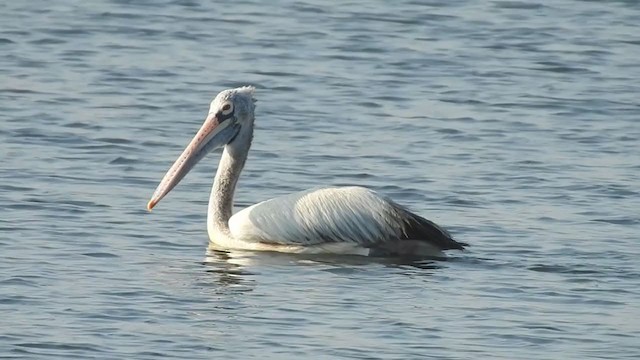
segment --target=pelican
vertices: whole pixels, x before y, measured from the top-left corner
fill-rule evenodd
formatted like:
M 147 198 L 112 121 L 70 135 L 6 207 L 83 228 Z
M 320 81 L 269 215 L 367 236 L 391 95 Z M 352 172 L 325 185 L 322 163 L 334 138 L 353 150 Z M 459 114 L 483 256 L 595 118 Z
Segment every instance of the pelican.
M 191 169 L 213 149 L 223 148 L 222 154 L 213 183 L 208 206 L 207 229 L 211 245 L 218 248 L 319 254 L 324 253 L 372 256 L 411 256 L 444 257 L 443 250 L 456 249 L 463 250 L 467 244 L 455 241 L 448 232 L 434 223 L 412 212 L 388 198 L 364 187 L 330 187 L 308 190 L 260 202 L 238 212 L 232 216 L 234 191 L 252 142 L 255 114 L 254 86 L 245 86 L 220 92 L 211 102 L 208 114 L 203 124 L 186 148 L 164 176 L 147 205 L 149 211 L 178 184 Z

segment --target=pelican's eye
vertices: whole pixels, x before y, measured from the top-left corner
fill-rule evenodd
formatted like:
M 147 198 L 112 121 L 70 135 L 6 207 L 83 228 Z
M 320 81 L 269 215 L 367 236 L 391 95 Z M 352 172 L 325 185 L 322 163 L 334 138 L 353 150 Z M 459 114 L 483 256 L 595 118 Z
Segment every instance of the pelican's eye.
M 221 111 L 222 115 L 228 115 L 232 113 L 233 113 L 233 104 L 231 103 L 227 103 L 222 106 Z

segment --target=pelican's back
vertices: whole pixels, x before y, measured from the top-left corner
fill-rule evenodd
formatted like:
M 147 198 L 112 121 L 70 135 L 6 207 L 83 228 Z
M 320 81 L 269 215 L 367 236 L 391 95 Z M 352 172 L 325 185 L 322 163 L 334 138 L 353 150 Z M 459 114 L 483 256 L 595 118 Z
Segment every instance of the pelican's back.
M 361 187 L 331 187 L 300 192 L 272 199 L 256 204 L 237 213 L 229 220 L 229 226 L 232 236 L 242 241 L 282 245 L 309 246 L 333 243 L 347 243 L 374 250 L 371 254 L 380 255 L 424 252 L 423 247 L 427 247 L 430 253 L 450 249 L 463 249 L 464 244 L 456 242 L 446 231 L 432 222 L 412 213 L 403 207 L 369 189 Z

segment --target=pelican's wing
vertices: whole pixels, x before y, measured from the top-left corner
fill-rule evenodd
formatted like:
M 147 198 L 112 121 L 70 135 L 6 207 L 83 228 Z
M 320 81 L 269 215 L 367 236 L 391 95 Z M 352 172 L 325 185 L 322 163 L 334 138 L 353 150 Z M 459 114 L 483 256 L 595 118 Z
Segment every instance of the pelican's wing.
M 256 204 L 237 213 L 229 221 L 230 230 L 233 237 L 248 242 L 258 242 L 283 245 L 313 245 L 340 242 L 352 243 L 364 247 L 376 247 L 401 240 L 419 240 L 441 250 L 450 249 L 462 249 L 464 244 L 454 241 L 447 232 L 433 223 L 411 212 L 390 200 L 377 194 L 373 191 L 362 187 L 335 187 L 306 191 L 272 199 Z

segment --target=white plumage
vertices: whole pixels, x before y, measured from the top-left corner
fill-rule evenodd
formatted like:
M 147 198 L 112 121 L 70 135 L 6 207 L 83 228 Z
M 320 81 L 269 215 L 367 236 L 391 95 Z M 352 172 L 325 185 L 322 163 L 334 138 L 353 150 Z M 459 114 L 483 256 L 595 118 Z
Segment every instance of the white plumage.
M 209 115 L 194 138 L 160 183 L 148 205 L 149 210 L 168 193 L 204 155 L 215 148 L 225 146 L 213 185 L 209 204 L 207 226 L 211 242 L 219 247 L 240 249 L 314 253 L 334 253 L 381 256 L 394 255 L 429 256 L 442 256 L 442 250 L 453 249 L 463 249 L 466 244 L 457 242 L 444 230 L 433 223 L 411 212 L 389 199 L 363 187 L 333 187 L 309 190 L 272 199 L 253 205 L 231 216 L 235 187 L 249 150 L 253 133 L 254 111 L 253 87 L 245 87 L 221 92 L 211 104 Z
M 304 191 L 276 198 L 256 204 L 237 213 L 228 221 L 232 237 L 251 242 L 261 242 L 288 245 L 316 245 L 329 242 L 348 242 L 364 246 L 372 244 L 384 239 L 399 235 L 389 223 L 394 216 L 385 200 L 371 190 L 361 187 L 334 187 Z

